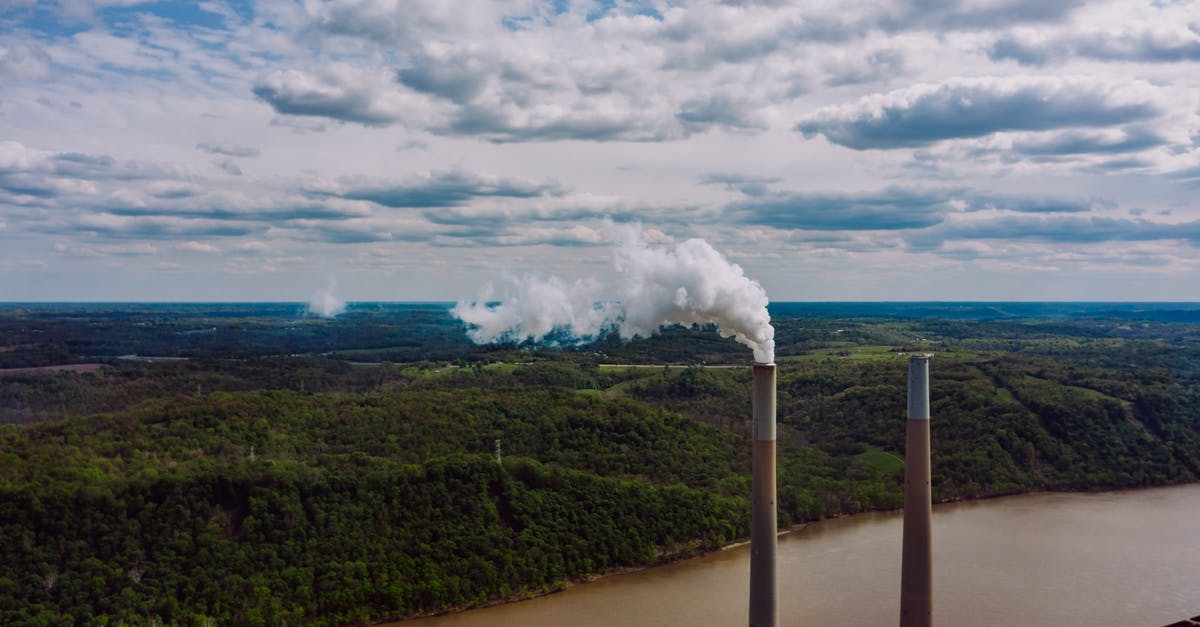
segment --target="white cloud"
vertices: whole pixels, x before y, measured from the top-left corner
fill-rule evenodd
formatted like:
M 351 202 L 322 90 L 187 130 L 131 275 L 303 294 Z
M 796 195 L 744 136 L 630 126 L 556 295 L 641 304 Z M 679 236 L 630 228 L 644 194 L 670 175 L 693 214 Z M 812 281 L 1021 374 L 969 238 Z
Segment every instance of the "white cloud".
M 216 253 L 220 251 L 216 246 L 209 244 L 192 240 L 178 244 L 177 247 L 182 250 L 194 252 L 209 253 Z
M 260 241 L 252 240 L 250 241 L 240 242 L 234 246 L 234 249 L 240 252 L 251 253 L 260 253 L 267 252 L 271 250 L 270 244 Z
M 403 285 L 357 298 L 457 298 L 473 290 L 483 269 L 521 261 L 586 266 L 604 219 L 641 220 L 665 240 L 704 236 L 783 299 L 886 295 L 905 268 L 938 270 L 940 286 L 975 286 L 972 272 L 996 271 L 1045 276 L 1038 264 L 1054 265 L 1098 295 L 1113 293 L 1103 279 L 1123 272 L 1174 273 L 1173 282 L 1200 281 L 1189 227 L 1200 218 L 1194 190 L 1200 178 L 1200 61 L 1194 55 L 1199 4 L 1017 0 L 623 3 L 512 1 L 334 0 L 327 2 L 206 3 L 204 24 L 154 14 L 156 4 L 97 10 L 104 2 L 59 2 L 60 28 L 24 19 L 26 8 L 7 14 L 0 57 L 0 206 L 5 254 L 27 260 L 56 245 L 107 257 L 119 281 L 124 254 L 149 249 L 172 275 L 157 278 L 151 265 L 130 285 L 176 295 L 183 284 L 227 298 L 295 298 L 311 258 L 337 259 L 373 281 L 343 277 L 348 291 Z M 84 262 L 66 253 L 52 258 L 66 277 Z M 26 276 L 5 276 L 0 292 L 40 283 Z M 218 269 L 194 266 L 211 247 L 223 253 Z M 1022 293 L 1019 280 L 983 284 Z M 1168 280 L 1145 287 L 1171 296 Z M 235 275 L 241 288 L 213 287 Z M 438 280 L 415 278 L 435 266 Z
M 229 157 L 257 157 L 260 153 L 259 149 L 252 147 L 229 143 L 229 144 L 202 142 L 196 145 L 197 149 L 208 153 L 222 155 Z
M 282 114 L 322 117 L 371 125 L 385 125 L 395 123 L 405 123 L 416 126 L 428 125 L 436 116 L 436 110 L 429 98 L 403 89 L 395 83 L 392 74 L 383 68 L 373 68 L 365 71 L 344 65 L 330 65 L 317 74 L 294 69 L 271 72 L 256 82 L 254 93 Z
M 1141 81 L 1106 81 L 1085 77 L 1018 76 L 1003 77 L 956 78 L 937 84 L 922 84 L 886 93 L 871 94 L 851 103 L 822 108 L 797 123 L 796 130 L 808 136 L 822 135 L 832 142 L 856 149 L 914 147 L 949 139 L 980 137 L 1003 131 L 1041 131 L 1071 128 L 1105 127 L 1149 120 L 1163 112 L 1162 98 L 1154 87 Z
M 6 42 L 0 43 L 0 76 L 9 81 L 37 79 L 44 78 L 49 74 L 51 62 L 49 57 L 40 46 L 32 43 L 13 40 Z

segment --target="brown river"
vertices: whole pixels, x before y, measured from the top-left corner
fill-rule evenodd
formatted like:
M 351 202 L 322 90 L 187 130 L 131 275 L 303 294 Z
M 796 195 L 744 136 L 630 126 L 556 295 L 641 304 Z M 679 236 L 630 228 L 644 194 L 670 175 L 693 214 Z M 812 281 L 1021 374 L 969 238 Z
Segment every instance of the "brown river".
M 1175 487 L 1092 494 L 1037 494 L 934 506 L 934 623 L 945 626 L 1130 625 L 1157 627 L 1200 614 L 1200 484 Z M 402 623 L 405 627 L 630 626 L 730 626 L 747 624 L 748 546 L 741 546 L 675 564 L 604 578 L 542 598 Z M 898 623 L 901 522 L 899 512 L 860 515 L 813 524 L 780 538 L 778 560 L 780 625 L 885 625 Z

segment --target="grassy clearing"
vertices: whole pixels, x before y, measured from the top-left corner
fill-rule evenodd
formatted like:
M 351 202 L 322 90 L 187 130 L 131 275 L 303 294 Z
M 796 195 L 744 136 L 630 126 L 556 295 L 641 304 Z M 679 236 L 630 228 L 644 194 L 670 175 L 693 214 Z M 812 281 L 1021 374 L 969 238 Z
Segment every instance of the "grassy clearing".
M 934 362 L 941 361 L 952 361 L 958 363 L 966 363 L 966 364 L 985 361 L 988 357 L 976 351 L 968 350 L 950 349 L 952 350 L 939 350 L 931 351 L 934 355 Z
M 902 470 L 904 466 L 903 459 L 894 454 L 875 447 L 870 447 L 866 452 L 856 455 L 855 458 L 861 461 L 866 467 L 879 476 L 890 476 L 896 472 Z
M 663 365 L 652 368 L 639 367 L 630 367 L 615 365 L 602 365 L 601 368 L 612 368 L 625 367 L 625 374 L 633 374 L 638 376 L 610 386 L 601 391 L 606 398 L 618 398 L 627 396 L 630 389 L 648 378 L 658 376 L 662 373 Z M 669 376 L 678 376 L 686 367 L 673 367 L 667 366 L 666 369 Z
M 798 362 L 831 359 L 878 360 L 902 359 L 903 355 L 896 347 L 887 345 L 864 345 L 860 346 L 843 346 L 817 349 L 801 355 L 784 356 L 777 358 L 777 362 Z
M 861 345 L 859 346 L 835 346 L 813 350 L 801 355 L 790 355 L 777 358 L 777 362 L 804 362 L 839 359 L 845 359 L 859 361 L 869 361 L 906 360 L 912 355 L 928 352 L 933 354 L 935 361 L 946 361 L 958 363 L 971 363 L 985 360 L 987 357 L 975 351 L 954 349 L 947 350 L 907 351 L 895 345 Z
M 1094 399 L 1098 400 L 1102 399 L 1124 404 L 1129 406 L 1130 402 L 1107 394 L 1103 392 L 1093 389 L 1084 387 L 1068 385 L 1062 385 L 1063 388 L 1082 395 L 1086 398 Z

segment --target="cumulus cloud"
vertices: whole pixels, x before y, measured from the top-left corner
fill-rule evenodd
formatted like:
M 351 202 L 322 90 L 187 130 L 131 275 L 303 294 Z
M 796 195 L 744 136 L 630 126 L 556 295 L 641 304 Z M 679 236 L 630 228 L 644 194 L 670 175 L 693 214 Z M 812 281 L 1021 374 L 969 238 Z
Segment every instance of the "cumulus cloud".
M 217 144 L 206 142 L 202 142 L 195 145 L 197 149 L 208 153 L 221 155 L 229 157 L 239 157 L 243 158 L 260 156 L 260 152 L 258 148 L 251 147 L 234 144 Z
M 727 94 L 716 94 L 683 102 L 676 116 L 689 131 L 697 132 L 719 127 L 734 130 L 758 131 L 766 128 L 766 124 L 761 120 L 756 118 L 752 110 L 752 106 L 738 100 Z
M 1054 77 L 1023 76 L 1018 77 L 958 78 L 938 84 L 925 84 L 881 94 L 867 96 L 853 103 L 822 108 L 798 122 L 794 129 L 808 137 L 823 136 L 831 142 L 858 150 L 915 147 L 949 139 L 979 137 L 1003 131 L 1037 131 L 1079 127 L 1105 127 L 1150 119 L 1161 113 L 1152 87 L 1144 83 L 1119 84 L 1081 77 L 1060 78 Z
M 1096 200 L 1080 200 L 1048 196 L 991 193 L 963 188 L 920 188 L 892 187 L 875 191 L 850 193 L 844 192 L 807 193 L 755 189 L 746 199 L 729 203 L 725 209 L 726 216 L 736 222 L 777 228 L 822 231 L 879 231 L 924 229 L 943 223 L 950 215 L 984 211 L 1024 213 L 1081 213 L 1111 204 Z
M 361 244 L 393 241 L 394 237 L 392 231 L 382 230 L 372 225 L 360 225 L 338 224 L 336 225 L 309 225 L 300 238 L 312 241 L 319 241 L 332 244 Z
M 935 249 L 948 240 L 1000 240 L 1029 241 L 1052 244 L 1095 244 L 1099 243 L 1180 240 L 1195 246 L 1200 244 L 1200 221 L 1181 223 L 1158 222 L 1142 219 L 1113 218 L 1094 216 L 1066 216 L 1002 215 L 979 220 L 973 219 L 956 220 L 928 230 L 911 233 L 905 237 L 915 249 Z
M 764 225 L 784 229 L 829 230 L 888 230 L 922 228 L 941 222 L 947 212 L 951 210 L 950 197 L 943 193 L 896 188 L 870 193 L 773 193 L 730 204 L 726 209 L 727 215 L 739 223 Z
M 523 246 L 542 245 L 563 246 L 567 247 L 576 246 L 594 246 L 603 244 L 605 240 L 605 234 L 603 229 L 579 224 L 568 226 L 534 226 L 510 228 L 510 233 L 498 235 L 490 240 L 493 244 L 501 246 Z
M 496 142 L 583 140 L 602 141 L 670 141 L 717 129 L 745 132 L 766 129 L 763 108 L 789 100 L 806 81 L 793 60 L 807 55 L 798 48 L 852 35 L 856 30 L 846 24 L 866 19 L 873 11 L 867 2 L 836 8 L 752 2 L 739 6 L 711 2 L 653 10 L 644 5 L 566 3 L 556 6 L 495 2 L 472 3 L 451 12 L 427 2 L 398 3 L 382 0 L 326 3 L 309 7 L 305 31 L 318 38 L 349 39 L 394 61 L 390 73 L 377 67 L 356 78 L 348 68 L 334 66 L 319 75 L 301 68 L 277 70 L 259 79 L 254 92 L 282 114 L 319 116 L 372 125 L 405 124 L 437 134 L 481 137 Z M 862 63 L 900 60 L 895 53 L 875 52 Z M 437 111 L 437 115 L 413 116 L 422 107 Z M 747 64 L 764 59 L 773 59 L 755 69 Z
M 529 222 L 577 220 L 629 215 L 638 209 L 620 198 L 571 193 L 557 182 L 488 175 L 460 168 L 394 178 L 353 176 L 309 183 L 299 178 L 213 182 L 185 169 L 118 161 L 106 155 L 33 150 L 13 141 L 0 143 L 0 202 L 58 208 L 53 214 L 40 211 L 24 214 L 21 224 L 32 231 L 69 233 L 95 239 L 179 240 L 178 251 L 205 252 L 203 239 L 275 234 L 294 241 L 352 245 L 385 242 L 413 242 L 461 246 L 593 245 L 599 240 L 593 227 L 582 225 L 533 226 Z M 417 210 L 392 213 L 381 208 Z M 225 147 L 224 152 L 249 152 Z
M 96 13 L 107 8 L 132 6 L 142 4 L 145 0 L 56 0 L 44 3 L 47 10 L 56 14 L 59 18 L 64 20 L 68 23 L 76 23 L 80 22 L 87 23 L 97 21 Z M 24 0 L 15 0 L 18 7 Z
M 1099 199 L 1082 200 L 1042 195 L 995 194 L 976 192 L 961 193 L 964 211 L 985 211 L 986 210 L 1036 214 L 1071 213 L 1085 213 L 1101 209 L 1111 209 L 1116 205 L 1112 202 Z
M 114 239 L 171 240 L 185 240 L 194 238 L 235 237 L 257 234 L 265 231 L 266 227 L 255 225 L 238 225 L 220 221 L 154 216 L 137 218 L 109 213 L 87 213 L 67 221 L 33 225 L 30 229 L 52 233 L 79 233 L 103 236 Z
M 134 179 L 144 175 L 138 167 L 119 167 L 115 160 L 108 156 L 77 153 L 44 151 L 28 148 L 17 142 L 0 140 L 0 192 L 20 196 L 31 196 L 45 199 L 73 195 L 95 195 L 98 189 L 95 180 Z
M 1083 58 L 1104 61 L 1123 61 L 1147 63 L 1171 63 L 1191 61 L 1200 61 L 1200 28 L 1197 24 L 1160 18 L 1152 22 L 1099 30 L 1060 30 L 1049 33 L 1031 30 L 1011 32 L 1001 36 L 992 44 L 989 53 L 992 58 L 998 60 L 1010 59 L 1026 65 L 1039 65 L 1062 62 L 1072 58 Z
M 220 251 L 215 245 L 192 240 L 183 242 L 177 245 L 179 249 L 192 252 L 211 253 L 216 253 Z
M 0 202 L 34 205 L 55 211 L 39 211 L 23 216 L 22 226 L 32 232 L 68 234 L 90 238 L 128 240 L 180 240 L 179 250 L 203 252 L 202 238 L 253 236 L 284 225 L 303 230 L 319 230 L 321 222 L 351 222 L 371 215 L 369 204 L 335 197 L 317 198 L 301 193 L 299 181 L 249 181 L 242 185 L 215 185 L 191 172 L 171 166 L 118 161 L 107 155 L 35 150 L 14 142 L 0 142 Z
M 214 164 L 223 171 L 233 176 L 242 176 L 243 172 L 240 167 L 234 162 L 227 159 L 215 161 Z
M 400 124 L 442 135 L 478 136 L 496 142 L 581 139 L 646 141 L 682 137 L 686 131 L 675 118 L 671 98 L 650 92 L 609 89 L 585 90 L 546 59 L 539 62 L 547 67 L 526 67 L 494 58 L 454 56 L 450 67 L 438 65 L 438 58 L 421 53 L 412 57 L 409 67 L 392 72 L 382 69 L 364 70 L 336 64 L 319 73 L 295 69 L 272 72 L 256 82 L 254 93 L 281 114 L 322 117 L 374 126 Z M 498 76 L 506 83 L 484 91 L 483 87 L 486 76 Z
M 1063 0 L 1055 2 L 1046 2 L 1039 0 L 905 0 L 896 4 L 896 9 L 880 16 L 880 25 L 891 30 L 902 31 L 924 28 L 944 30 L 990 28 L 1029 23 L 1056 23 L 1065 19 L 1079 7 L 1086 3 L 1082 0 Z
M 767 177 L 748 175 L 724 173 L 710 173 L 701 176 L 698 180 L 704 184 L 721 186 L 729 190 L 738 192 L 748 196 L 762 196 L 770 193 L 772 185 L 782 181 L 781 177 Z
M 425 97 L 398 88 L 386 71 L 366 71 L 341 65 L 328 67 L 319 74 L 297 69 L 274 71 L 260 78 L 254 85 L 253 93 L 281 114 L 323 117 L 375 126 L 380 126 L 404 121 L 415 124 L 429 121 L 431 106 Z
M 1166 176 L 1174 179 L 1195 181 L 1200 182 L 1200 165 L 1187 167 L 1174 170 L 1167 173 Z
M 144 188 L 147 195 L 155 198 L 164 199 L 178 199 L 194 197 L 204 194 L 206 190 L 200 186 L 190 182 L 166 180 L 168 181 L 152 181 L 146 184 Z
M 31 43 L 27 43 L 13 40 L 8 42 L 0 42 L 0 76 L 8 80 L 24 80 L 44 78 L 49 73 L 52 61 L 49 56 L 41 47 Z
M 367 39 L 383 45 L 392 46 L 410 45 L 422 38 L 465 30 L 477 30 L 481 24 L 497 21 L 502 14 L 513 7 L 513 3 L 506 2 L 472 1 L 453 6 L 437 0 L 336 0 L 310 6 L 306 29 L 310 32 Z
M 203 194 L 151 199 L 146 199 L 133 192 L 122 193 L 123 203 L 111 198 L 103 205 L 106 212 L 122 216 L 157 216 L 245 222 L 260 222 L 281 223 L 295 220 L 338 221 L 371 216 L 370 208 L 362 204 L 335 198 L 315 199 L 291 190 L 259 186 L 257 191 L 253 191 L 254 183 L 248 183 L 246 189 L 235 188 L 209 191 Z
M 1157 147 L 1169 142 L 1150 127 L 1133 126 L 1124 129 L 1093 131 L 1085 131 L 1073 130 L 1020 139 L 1013 142 L 1012 150 L 1021 154 L 1033 156 L 1047 155 L 1051 156 L 1089 154 L 1109 154 L 1135 152 Z
M 665 97 L 647 95 L 646 109 L 638 109 L 634 99 L 617 93 L 604 96 L 594 96 L 571 105 L 549 104 L 526 109 L 516 103 L 501 103 L 498 108 L 487 106 L 463 106 L 449 125 L 433 129 L 440 134 L 475 136 L 499 143 L 538 141 L 565 141 L 569 140 L 650 142 L 676 140 L 685 137 L 685 130 L 669 111 L 672 105 Z
M 814 85 L 844 86 L 885 82 L 911 73 L 909 54 L 918 33 L 998 29 L 1023 24 L 1061 24 L 1080 3 L 1027 0 L 896 0 L 880 3 L 697 2 L 686 5 L 653 7 L 639 3 L 562 3 L 553 6 L 520 2 L 472 2 L 452 12 L 437 3 L 347 0 L 305 6 L 304 32 L 323 45 L 328 63 L 319 70 L 298 66 L 266 73 L 256 84 L 254 93 L 281 114 L 315 116 L 370 125 L 402 124 L 440 135 L 481 137 L 494 142 L 563 141 L 674 141 L 716 129 L 754 133 L 768 128 L 772 113 Z M 985 87 L 986 93 L 946 94 L 950 101 L 973 100 L 997 113 L 999 129 L 1012 128 L 1014 115 L 1032 119 L 1056 112 L 1055 103 L 1070 108 L 1069 114 L 1085 118 L 1102 113 L 1064 100 L 1077 83 L 1056 90 L 1043 84 L 1006 97 L 1001 84 Z M 837 140 L 818 118 L 802 121 L 801 131 Z M 987 117 L 989 109 L 957 110 L 960 133 L 967 117 Z M 1052 98 L 1049 106 L 1031 109 L 1043 97 Z M 907 39 L 879 40 L 880 31 Z M 937 116 L 955 108 L 944 103 Z M 921 106 L 938 106 L 927 98 Z
M 494 67 L 482 57 L 458 51 L 434 48 L 425 50 L 414 56 L 409 67 L 399 69 L 396 73 L 396 80 L 413 90 L 436 96 L 458 103 L 468 103 L 482 92 L 490 77 L 495 75 Z
M 838 50 L 839 63 L 826 63 L 829 75 L 824 84 L 835 87 L 859 84 L 873 83 L 892 76 L 904 75 L 907 60 L 900 51 L 892 49 L 875 50 L 864 55 L 858 49 Z
M 534 183 L 510 178 L 485 176 L 461 170 L 426 173 L 402 182 L 394 182 L 348 178 L 341 181 L 335 189 L 313 190 L 313 194 L 334 196 L 354 200 L 363 200 L 394 208 L 420 208 L 461 206 L 476 198 L 520 198 L 524 199 L 562 194 L 561 187 L 552 183 Z
M 1041 0 L 853 0 L 822 2 L 696 0 L 688 3 L 389 0 L 338 0 L 201 7 L 223 15 L 164 14 L 154 2 L 96 11 L 101 1 L 42 3 L 18 0 L 0 43 L 0 185 L 6 257 L 17 268 L 57 241 L 121 261 L 116 251 L 150 243 L 167 262 L 194 263 L 212 245 L 237 272 L 282 272 L 314 251 L 335 251 L 355 260 L 443 254 L 449 284 L 504 256 L 559 256 L 565 266 L 598 240 L 603 218 L 640 219 L 704 238 L 752 263 L 805 254 L 860 272 L 866 257 L 896 261 L 922 238 L 967 257 L 1052 251 L 1067 242 L 1084 260 L 1139 246 L 1191 254 L 1188 225 L 1197 218 L 1199 99 L 1197 2 L 1045 2 Z M 792 290 L 808 277 L 771 279 Z M 0 290 L 26 279 L 0 277 Z M 69 3 L 84 19 L 62 17 Z M 804 141 L 792 129 L 826 141 Z
M 627 221 L 643 219 L 662 224 L 685 224 L 701 219 L 696 207 L 657 204 L 619 196 L 584 193 L 565 193 L 551 197 L 529 198 L 484 198 L 482 202 L 474 202 L 460 206 L 432 207 L 421 211 L 421 215 L 431 223 L 455 229 L 447 233 L 457 237 L 474 237 L 479 244 L 513 245 L 534 228 L 539 232 L 557 232 L 564 228 L 561 224 L 573 222 L 582 225 L 590 232 L 592 224 L 607 219 Z M 546 239 L 542 243 L 562 242 L 568 246 L 577 241 L 586 242 L 592 239 L 564 238 L 555 237 Z

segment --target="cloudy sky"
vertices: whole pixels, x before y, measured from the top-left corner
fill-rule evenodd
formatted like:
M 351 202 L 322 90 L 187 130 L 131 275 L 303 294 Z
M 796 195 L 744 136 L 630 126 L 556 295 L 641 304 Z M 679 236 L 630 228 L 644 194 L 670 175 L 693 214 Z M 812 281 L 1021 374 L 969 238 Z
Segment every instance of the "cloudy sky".
M 611 265 L 605 223 L 638 221 L 661 244 L 701 236 L 760 281 L 775 300 L 1200 300 L 1200 1 L 893 0 L 717 1 L 354 0 L 154 2 L 134 0 L 4 0 L 0 13 L 0 300 L 306 300 L 333 280 L 347 300 L 459 300 L 506 273 L 538 272 L 566 277 L 602 276 Z

